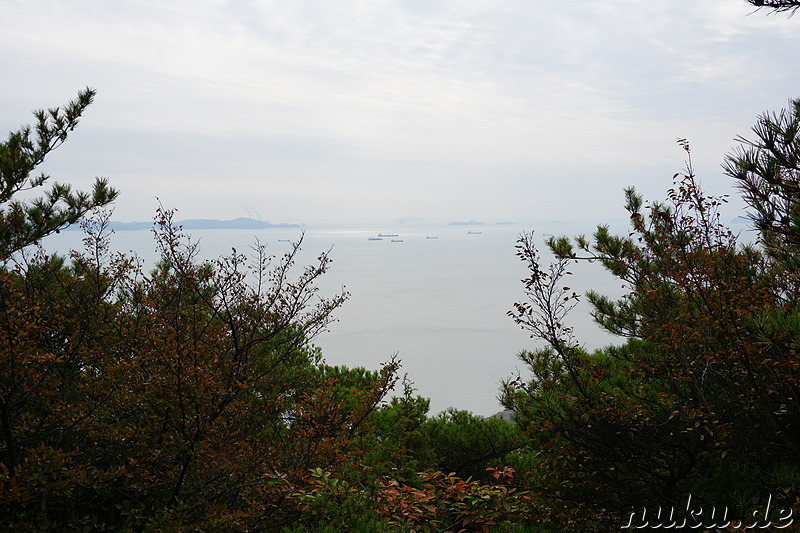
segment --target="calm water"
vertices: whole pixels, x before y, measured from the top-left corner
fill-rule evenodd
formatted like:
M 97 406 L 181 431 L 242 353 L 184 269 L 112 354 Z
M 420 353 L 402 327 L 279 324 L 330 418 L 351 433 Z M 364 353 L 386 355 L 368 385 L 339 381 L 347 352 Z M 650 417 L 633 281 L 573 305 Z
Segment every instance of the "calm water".
M 496 398 L 500 381 L 523 368 L 515 357 L 519 350 L 541 346 L 542 342 L 531 338 L 505 314 L 523 294 L 521 280 L 526 274 L 524 266 L 515 255 L 515 241 L 524 228 L 512 226 L 465 227 L 461 226 L 415 227 L 378 226 L 353 228 L 305 227 L 304 258 L 307 262 L 332 246 L 333 267 L 320 284 L 323 294 L 330 295 L 344 287 L 352 297 L 336 314 L 337 322 L 315 340 L 329 364 L 375 368 L 396 353 L 419 394 L 431 398 L 431 415 L 453 405 L 485 416 L 501 410 Z M 228 253 L 232 246 L 245 251 L 257 238 L 274 253 L 282 253 L 290 245 L 282 240 L 299 238 L 300 229 L 272 229 L 268 230 L 203 230 L 190 232 L 199 242 L 203 258 Z M 591 287 L 612 295 L 620 294 L 619 284 L 606 275 L 598 265 L 576 265 L 568 285 L 581 292 Z M 120 231 L 112 236 L 112 248 L 122 251 L 134 250 L 147 262 L 155 260 L 154 244 L 150 231 Z M 574 309 L 570 322 L 582 342 L 591 349 L 616 341 L 593 325 L 585 307 Z M 81 246 L 81 233 L 69 231 L 47 238 L 44 248 L 59 252 Z M 540 243 L 547 233 L 572 235 L 591 232 L 591 226 L 543 225 L 534 228 Z M 381 232 L 397 234 L 401 242 L 367 240 Z

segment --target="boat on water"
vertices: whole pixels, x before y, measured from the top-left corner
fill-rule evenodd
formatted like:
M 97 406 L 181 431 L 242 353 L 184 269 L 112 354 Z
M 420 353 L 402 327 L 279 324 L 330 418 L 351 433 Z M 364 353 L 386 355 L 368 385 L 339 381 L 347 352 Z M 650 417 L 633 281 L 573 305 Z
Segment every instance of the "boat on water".
M 437 239 L 440 237 L 436 236 L 426 236 L 426 239 Z
M 371 241 L 381 241 L 384 239 L 380 237 L 369 237 L 368 240 Z
M 403 239 L 393 239 L 389 242 L 403 242 Z
M 379 232 L 378 237 L 398 237 L 398 234 L 380 233 Z
M 468 231 L 467 234 L 473 235 L 482 234 L 482 232 L 478 231 Z

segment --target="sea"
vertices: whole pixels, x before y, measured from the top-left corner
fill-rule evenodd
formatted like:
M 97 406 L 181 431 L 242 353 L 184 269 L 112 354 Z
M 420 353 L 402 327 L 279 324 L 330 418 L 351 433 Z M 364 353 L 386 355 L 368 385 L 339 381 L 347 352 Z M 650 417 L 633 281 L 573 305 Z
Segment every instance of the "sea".
M 320 294 L 329 296 L 346 289 L 350 299 L 334 314 L 336 321 L 313 341 L 328 364 L 375 369 L 394 356 L 401 361 L 401 372 L 413 385 L 417 394 L 430 399 L 430 416 L 452 407 L 486 417 L 503 410 L 498 398 L 501 381 L 518 376 L 530 376 L 517 356 L 520 351 L 542 347 L 544 343 L 519 327 L 506 313 L 525 297 L 522 281 L 528 272 L 516 254 L 515 245 L 522 231 L 533 231 L 545 261 L 551 259 L 544 242 L 549 235 L 592 234 L 592 224 L 560 222 L 543 222 L 524 226 L 511 224 L 474 226 L 452 225 L 363 225 L 359 226 L 309 225 L 299 228 L 199 230 L 186 231 L 199 246 L 200 257 L 209 259 L 230 253 L 232 248 L 245 253 L 258 241 L 266 245 L 269 253 L 280 255 L 288 250 L 292 241 L 303 238 L 299 263 L 311 263 L 321 252 L 330 251 L 331 269 L 319 280 Z M 596 263 L 576 263 L 564 283 L 581 295 L 590 289 L 618 298 L 626 289 Z M 567 319 L 577 338 L 588 350 L 623 342 L 595 325 L 584 297 Z M 116 231 L 111 237 L 112 250 L 135 253 L 149 266 L 158 260 L 152 231 Z M 42 246 L 48 251 L 62 253 L 82 247 L 82 232 L 64 231 L 46 238 Z

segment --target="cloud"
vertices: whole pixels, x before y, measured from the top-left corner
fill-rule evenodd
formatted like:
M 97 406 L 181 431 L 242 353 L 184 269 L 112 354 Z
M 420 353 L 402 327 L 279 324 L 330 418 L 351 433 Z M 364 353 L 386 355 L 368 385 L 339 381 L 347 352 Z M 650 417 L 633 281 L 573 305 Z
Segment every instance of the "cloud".
M 654 2 L 619 0 L 588 4 L 477 0 L 458 2 L 396 0 L 201 2 L 42 0 L 36 3 L 6 2 L 0 31 L 7 81 L 0 102 L 4 127 L 9 130 L 30 118 L 30 109 L 62 104 L 87 84 L 99 89 L 98 100 L 52 167 L 67 179 L 84 175 L 94 166 L 124 190 L 117 212 L 127 219 L 147 217 L 155 194 L 187 202 L 187 216 L 238 216 L 248 196 L 281 194 L 293 199 L 274 206 L 280 219 L 401 216 L 418 201 L 420 216 L 458 210 L 448 193 L 458 189 L 460 205 L 516 210 L 501 219 L 528 216 L 524 199 L 541 203 L 545 218 L 565 209 L 557 204 L 580 184 L 588 199 L 584 208 L 602 214 L 616 208 L 620 189 L 635 179 L 662 191 L 684 156 L 674 146 L 675 137 L 691 137 L 698 167 L 711 174 L 710 184 L 730 188 L 717 167 L 736 134 L 746 133 L 758 112 L 783 106 L 796 89 L 800 75 L 791 66 L 800 40 L 795 20 L 753 13 L 746 3 L 729 0 Z M 393 189 L 398 212 L 371 209 Z

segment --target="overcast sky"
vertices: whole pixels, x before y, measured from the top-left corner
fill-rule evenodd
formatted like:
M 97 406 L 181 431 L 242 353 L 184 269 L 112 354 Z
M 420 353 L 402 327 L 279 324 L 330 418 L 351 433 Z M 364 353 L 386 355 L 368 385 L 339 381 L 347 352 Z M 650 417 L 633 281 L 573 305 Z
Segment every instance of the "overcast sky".
M 0 0 L 0 128 L 4 133 L 31 121 L 33 109 L 63 105 L 87 85 L 99 92 L 72 138 L 48 159 L 46 169 L 55 179 L 86 187 L 94 176 L 106 176 L 122 193 L 114 208 L 116 220 L 150 220 L 159 198 L 165 206 L 178 208 L 178 218 L 232 218 L 243 216 L 295 223 L 377 221 L 412 215 L 431 221 L 478 219 L 484 222 L 621 218 L 622 188 L 633 184 L 649 198 L 662 199 L 674 173 L 683 169 L 685 153 L 674 143 L 679 136 L 690 140 L 696 169 L 708 193 L 735 194 L 732 182 L 719 169 L 724 155 L 734 147 L 736 134 L 748 135 L 758 113 L 784 108 L 789 98 L 800 97 L 800 18 L 757 12 L 743 0 L 605 0 L 598 2 L 511 0 L 293 0 L 214 1 Z

